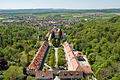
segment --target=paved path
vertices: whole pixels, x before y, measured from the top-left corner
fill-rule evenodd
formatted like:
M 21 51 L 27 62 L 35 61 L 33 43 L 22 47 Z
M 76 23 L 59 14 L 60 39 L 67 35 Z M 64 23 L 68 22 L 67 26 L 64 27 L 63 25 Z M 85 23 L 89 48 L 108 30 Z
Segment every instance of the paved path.
M 50 68 L 51 72 L 53 70 L 50 66 L 45 63 L 44 64 L 45 66 L 49 68 Z
M 57 76 L 53 79 L 55 80 L 59 80 L 61 79 Z
M 50 33 L 48 40 L 50 47 L 52 45 L 50 41 L 51 37 L 51 35 Z
M 55 67 L 57 68 L 58 67 L 57 62 L 58 64 L 58 48 L 54 48 L 55 52 L 55 56 L 56 62 Z

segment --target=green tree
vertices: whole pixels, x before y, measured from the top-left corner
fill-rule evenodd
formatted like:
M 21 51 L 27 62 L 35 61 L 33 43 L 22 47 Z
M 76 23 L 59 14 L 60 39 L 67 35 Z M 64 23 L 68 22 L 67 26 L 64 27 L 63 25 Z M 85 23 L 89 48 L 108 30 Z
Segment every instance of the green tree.
M 65 55 L 64 51 L 62 47 L 59 47 L 58 50 L 58 66 L 64 66 L 66 63 Z
M 50 57 L 49 64 L 52 68 L 53 67 L 55 66 L 55 54 L 52 53 Z
M 54 32 L 52 32 L 51 37 L 51 38 L 55 38 L 55 36 Z
M 2 52 L 2 48 L 0 46 L 0 57 L 4 57 L 4 53 Z
M 22 67 L 14 66 L 10 66 L 9 69 L 4 72 L 4 79 L 7 80 L 24 80 L 22 79 L 26 76 L 23 74 L 23 68 Z
M 88 55 L 88 59 L 90 64 L 94 64 L 94 63 L 96 59 L 96 54 L 95 53 L 91 53 Z

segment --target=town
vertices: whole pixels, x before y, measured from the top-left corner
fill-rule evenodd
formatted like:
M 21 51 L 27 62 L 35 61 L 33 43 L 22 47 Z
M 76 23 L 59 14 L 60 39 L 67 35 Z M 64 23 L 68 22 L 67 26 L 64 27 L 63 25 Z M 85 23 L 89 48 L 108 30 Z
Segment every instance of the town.
M 15 24 L 13 25 L 18 24 L 24 25 L 31 26 L 29 25 L 36 26 L 34 25 L 43 26 L 47 28 L 50 26 L 54 26 L 54 25 L 67 27 L 71 25 L 73 25 L 81 21 L 82 19 L 77 18 L 79 19 L 63 19 L 60 17 L 56 18 L 58 17 L 50 17 L 52 16 L 48 17 L 42 17 L 38 18 L 40 17 L 35 17 L 31 15 L 25 15 L 21 16 L 12 16 L 8 17 L 4 16 L 7 18 L 1 18 L 0 21 L 0 25 Z M 86 18 L 85 20 L 87 20 Z

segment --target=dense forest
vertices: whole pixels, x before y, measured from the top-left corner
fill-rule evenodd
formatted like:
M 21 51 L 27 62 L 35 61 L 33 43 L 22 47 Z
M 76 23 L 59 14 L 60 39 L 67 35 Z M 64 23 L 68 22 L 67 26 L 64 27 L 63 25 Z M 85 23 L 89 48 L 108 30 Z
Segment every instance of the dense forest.
M 79 23 L 78 24 L 67 27 L 63 27 L 61 26 L 62 31 L 66 32 L 67 36 L 67 39 L 68 43 L 73 43 L 74 45 L 75 50 L 77 50 L 82 52 L 85 54 L 86 54 L 92 69 L 95 75 L 98 80 L 120 80 L 120 33 L 120 16 L 116 16 L 112 18 L 107 20 L 94 20 L 96 19 L 89 21 L 82 21 Z M 44 39 L 43 37 L 45 36 L 47 32 L 46 28 L 42 27 L 38 30 L 39 29 L 33 26 L 13 25 L 8 25 L 0 26 L 0 57 L 3 57 L 1 58 L 0 58 L 3 62 L 4 63 L 0 63 L 0 69 L 3 73 L 4 75 L 2 80 L 33 80 L 34 78 L 35 77 L 28 76 L 26 73 L 26 68 L 29 64 L 35 55 L 42 42 Z M 54 61 L 55 63 L 54 57 L 55 59 L 55 52 L 53 48 L 51 46 L 46 59 L 47 60 L 47 64 L 53 67 L 55 66 Z M 58 65 L 61 66 L 65 65 L 60 62 L 66 63 L 63 50 L 62 47 L 59 47 L 58 52 L 59 55 L 58 56 L 59 61 Z M 64 40 L 59 41 L 59 43 L 65 42 L 64 41 Z M 39 31 L 39 41 L 37 37 Z
M 4 75 L 3 79 L 6 80 L 21 80 L 25 79 L 30 80 L 34 79 L 34 77 L 27 76 L 26 71 L 26 66 L 27 68 L 29 64 L 35 55 L 42 42 L 41 42 L 43 39 L 42 35 L 43 37 L 46 33 L 46 32 L 45 30 L 42 34 L 41 32 L 42 31 L 37 29 L 33 26 L 29 26 L 13 25 L 8 25 L 4 26 L 0 26 L 0 57 L 4 57 L 2 58 L 4 59 L 0 58 L 1 59 L 3 60 L 2 64 L 0 61 L 0 71 L 1 69 Z M 39 36 L 39 40 L 37 39 L 37 35 L 38 31 L 40 33 Z M 7 61 L 7 66 L 6 64 Z
M 120 16 L 116 16 L 108 20 L 95 20 L 84 22 L 84 21 L 77 24 L 73 26 L 68 27 L 63 29 L 68 35 L 67 37 L 67 41 L 74 44 L 75 50 L 77 50 L 81 51 L 85 54 L 87 55 L 89 62 L 91 65 L 91 67 L 95 75 L 98 80 L 120 80 Z

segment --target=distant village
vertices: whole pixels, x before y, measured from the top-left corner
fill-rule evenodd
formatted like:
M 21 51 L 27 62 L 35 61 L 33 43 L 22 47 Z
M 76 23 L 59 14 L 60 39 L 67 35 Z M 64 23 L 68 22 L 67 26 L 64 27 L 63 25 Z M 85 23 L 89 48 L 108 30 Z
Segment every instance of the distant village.
M 17 17 L 11 17 L 4 19 L 0 22 L 0 25 L 4 24 L 2 25 L 11 24 L 21 24 L 29 26 L 30 24 L 33 25 L 44 26 L 45 27 L 57 25 L 58 26 L 62 26 L 67 27 L 71 25 L 73 25 L 81 21 L 80 19 L 74 19 L 76 20 L 72 19 L 56 19 L 52 17 L 48 17 L 44 18 L 45 17 L 39 18 L 38 18 L 31 16 L 24 16 L 20 17 L 19 18 Z
M 105 16 L 99 13 L 94 13 L 96 14 L 91 14 L 85 15 L 87 14 L 83 15 L 77 14 L 75 15 L 74 13 L 73 18 L 76 18 L 74 19 L 66 19 L 62 18 L 64 19 L 61 18 L 65 16 L 66 15 L 57 15 L 45 17 L 36 17 L 31 15 L 27 15 L 15 16 L 0 15 L 1 16 L 6 18 L 1 18 L 0 21 L 0 25 L 14 24 L 15 26 L 15 24 L 28 25 L 26 26 L 33 25 L 34 26 L 35 25 L 47 27 L 50 26 L 54 26 L 54 25 L 67 27 L 71 25 L 73 25 L 81 21 L 89 21 L 93 20 L 89 18 L 80 19 L 80 17 L 84 17 L 95 16 Z

